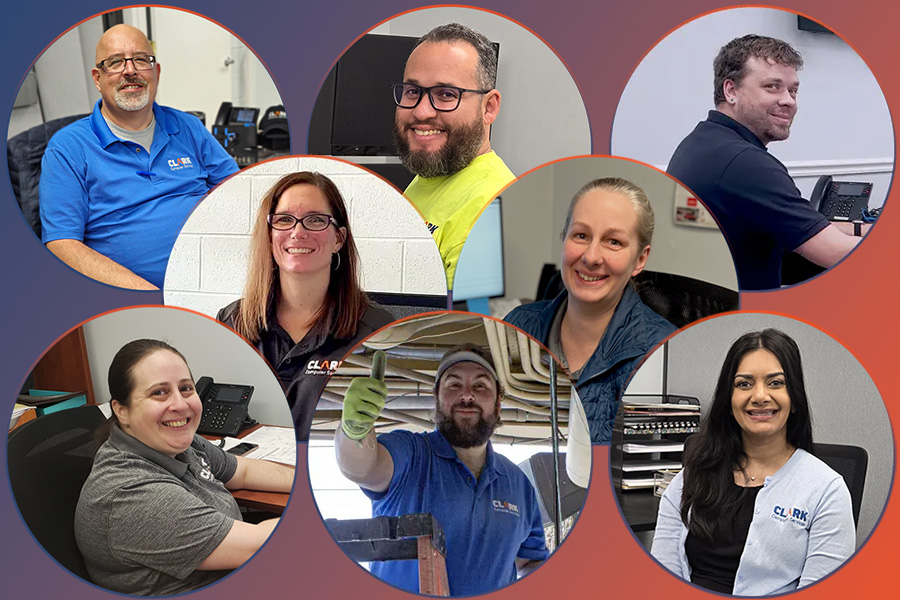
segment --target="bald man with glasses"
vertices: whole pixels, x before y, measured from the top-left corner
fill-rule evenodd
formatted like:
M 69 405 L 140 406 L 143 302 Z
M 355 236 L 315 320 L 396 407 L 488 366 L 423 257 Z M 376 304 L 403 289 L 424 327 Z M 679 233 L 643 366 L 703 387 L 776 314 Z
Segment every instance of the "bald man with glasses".
M 234 161 L 195 116 L 154 103 L 161 71 L 148 38 L 137 28 L 119 24 L 106 31 L 98 42 L 92 78 L 101 96 L 91 115 L 59 131 L 50 141 L 42 161 L 40 188 L 40 210 L 43 230 L 42 241 L 63 263 L 96 280 L 120 287 L 151 290 L 162 287 L 169 255 L 179 232 L 188 215 L 209 190 L 239 169 Z
M 452 288 L 456 265 L 467 235 L 480 213 L 515 176 L 490 147 L 490 128 L 499 113 L 501 96 L 496 88 L 497 54 L 493 45 L 483 34 L 456 23 L 436 27 L 420 39 L 407 61 L 402 82 L 394 85 L 395 115 L 394 140 L 403 164 L 416 176 L 404 193 L 423 215 L 439 247 L 447 275 L 448 287 Z

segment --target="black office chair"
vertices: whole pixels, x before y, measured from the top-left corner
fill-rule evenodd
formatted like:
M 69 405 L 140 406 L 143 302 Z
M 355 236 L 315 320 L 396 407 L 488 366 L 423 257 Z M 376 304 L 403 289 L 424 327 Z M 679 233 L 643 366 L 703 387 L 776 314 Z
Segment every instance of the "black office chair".
M 552 300 L 564 289 L 559 268 L 554 263 L 545 263 L 542 268 L 535 297 L 535 301 Z
M 859 518 L 867 471 L 868 455 L 865 449 L 857 446 L 817 443 L 813 443 L 813 450 L 815 455 L 843 477 L 850 492 L 854 521 L 857 526 Z
M 634 287 L 643 303 L 677 327 L 681 328 L 700 319 L 723 312 L 737 310 L 739 306 L 739 293 L 721 286 L 684 276 L 645 270 L 633 279 Z M 558 270 L 548 278 L 548 265 L 544 265 L 541 277 L 543 284 L 537 295 L 538 300 L 552 299 L 564 289 L 561 276 Z
M 399 319 L 427 312 L 444 311 L 448 309 L 448 299 L 446 295 L 408 294 L 380 292 L 367 292 L 369 299 L 392 314 L 395 319 Z
M 39 211 L 39 184 L 41 172 L 41 160 L 51 137 L 59 130 L 75 121 L 88 115 L 82 114 L 52 120 L 24 131 L 9 139 L 7 143 L 7 153 L 9 173 L 14 193 L 24 217 L 40 240 L 42 231 Z
M 680 328 L 703 318 L 722 312 L 739 310 L 739 293 L 721 286 L 692 278 L 673 274 L 656 272 L 645 270 L 633 279 L 636 291 L 643 302 L 674 325 Z
M 794 252 L 785 252 L 782 258 L 781 267 L 781 285 L 786 286 L 802 283 L 828 270 L 810 261 L 804 257 Z
M 94 456 L 99 445 L 95 437 L 95 430 L 106 421 L 97 405 L 87 405 L 42 416 L 17 428 L 9 434 L 7 452 L 11 488 L 20 512 L 30 531 L 47 552 L 65 568 L 86 580 L 90 580 L 82 556 L 77 547 L 74 534 L 75 511 L 81 490 L 91 470 Z

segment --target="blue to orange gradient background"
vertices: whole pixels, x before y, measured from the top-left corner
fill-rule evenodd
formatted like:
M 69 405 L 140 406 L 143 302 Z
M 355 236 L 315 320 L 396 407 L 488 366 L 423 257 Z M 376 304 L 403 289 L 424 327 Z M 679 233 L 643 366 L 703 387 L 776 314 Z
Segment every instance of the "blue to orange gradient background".
M 499 12 L 532 29 L 559 53 L 579 85 L 591 121 L 594 153 L 608 154 L 611 125 L 620 94 L 637 62 L 658 39 L 694 16 L 729 5 L 721 0 L 632 0 L 628 2 L 473 0 L 473 4 Z M 235 32 L 261 57 L 277 83 L 289 115 L 294 153 L 304 153 L 309 116 L 321 83 L 338 55 L 366 30 L 397 13 L 422 6 L 416 1 L 380 0 L 285 1 L 281 0 L 173 0 L 174 4 L 209 17 Z M 0 183 L 0 265 L 2 321 L 0 397 L 7 415 L 25 377 L 46 347 L 77 323 L 115 307 L 163 302 L 161 294 L 125 291 L 105 286 L 74 273 L 45 251 L 22 219 L 5 174 Z M 859 359 L 875 381 L 895 422 L 900 414 L 894 376 L 897 372 L 900 319 L 896 314 L 900 287 L 896 275 L 900 258 L 900 218 L 890 196 L 880 221 L 858 251 L 825 276 L 791 290 L 742 296 L 743 309 L 770 310 L 805 320 L 830 333 Z M 668 575 L 638 546 L 620 517 L 609 483 L 607 447 L 594 449 L 593 483 L 581 520 L 550 562 L 525 580 L 491 596 L 517 600 L 570 595 L 580 597 L 693 599 L 710 596 Z M 385 599 L 407 596 L 375 580 L 349 561 L 328 536 L 313 503 L 306 478 L 305 447 L 301 446 L 295 494 L 278 530 L 250 564 L 226 580 L 191 597 L 223 600 L 262 597 L 345 598 Z M 896 68 L 900 6 L 874 0 L 807 0 L 782 2 L 781 7 L 803 12 L 839 32 L 863 57 L 877 77 L 892 109 L 900 102 L 900 71 Z M 18 515 L 5 476 L 0 483 L 0 597 L 91 599 L 117 596 L 76 579 L 56 565 L 33 540 Z M 76 3 L 49 0 L 17 3 L 4 9 L 0 82 L 0 115 L 8 115 L 20 84 L 32 62 L 53 39 L 84 18 L 117 7 L 111 0 L 89 0 Z M 900 506 L 893 495 L 879 526 L 855 558 L 832 577 L 794 596 L 798 599 L 896 596 L 895 542 L 900 536 Z M 646 119 L 666 119 L 665 89 L 659 91 L 659 108 Z M 536 80 L 534 100 L 555 110 Z M 840 114 L 823 126 L 840 126 Z M 5 465 L 5 444 L 0 444 L 0 459 Z M 196 85 L 203 86 L 203 73 L 196 73 Z M 847 398 L 847 411 L 853 410 L 853 398 Z

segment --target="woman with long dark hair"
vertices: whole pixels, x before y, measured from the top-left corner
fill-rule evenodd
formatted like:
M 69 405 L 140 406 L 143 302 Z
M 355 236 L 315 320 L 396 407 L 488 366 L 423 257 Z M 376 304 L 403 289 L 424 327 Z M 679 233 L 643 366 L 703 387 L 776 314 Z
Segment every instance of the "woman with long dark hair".
M 358 280 L 358 255 L 343 198 L 331 179 L 316 172 L 299 172 L 283 176 L 264 197 L 258 211 L 252 234 L 248 274 L 243 298 L 220 310 L 217 318 L 249 340 L 271 364 L 285 389 L 299 439 L 307 440 L 315 407 L 326 379 L 338 366 L 340 359 L 371 333 L 394 320 L 390 313 L 370 303 Z
M 721 369 L 711 407 L 696 438 L 686 445 L 683 470 L 674 478 L 661 499 L 651 554 L 672 572 L 709 590 L 738 595 L 767 595 L 781 593 L 813 583 L 837 569 L 855 550 L 855 529 L 849 492 L 842 477 L 813 455 L 812 420 L 804 382 L 799 348 L 793 339 L 779 330 L 768 329 L 743 335 L 730 348 Z

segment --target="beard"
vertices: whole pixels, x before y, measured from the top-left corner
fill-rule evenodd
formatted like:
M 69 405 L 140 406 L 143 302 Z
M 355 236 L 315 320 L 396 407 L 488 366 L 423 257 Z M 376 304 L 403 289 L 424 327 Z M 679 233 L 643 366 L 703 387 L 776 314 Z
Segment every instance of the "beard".
M 146 107 L 149 102 L 150 95 L 146 81 L 136 76 L 131 78 L 125 78 L 117 87 L 115 94 L 115 102 L 118 107 L 125 111 L 132 112 L 140 110 Z M 121 90 L 123 86 L 136 83 L 144 85 L 140 93 L 130 92 L 126 93 Z
M 500 424 L 499 409 L 486 419 L 483 414 L 479 416 L 478 421 L 473 425 L 462 427 L 458 425 L 451 413 L 447 414 L 439 408 L 435 408 L 435 423 L 438 430 L 452 446 L 462 448 L 471 448 L 485 444 Z M 475 403 L 457 405 L 461 408 L 469 408 L 478 407 Z
M 768 129 L 764 131 L 764 136 L 770 141 L 783 141 L 788 139 L 790 134 L 790 124 L 786 128 L 774 128 Z
M 452 175 L 469 165 L 478 154 L 484 139 L 484 123 L 478 117 L 471 123 L 446 128 L 447 138 L 442 147 L 436 152 L 412 151 L 406 136 L 410 125 L 399 125 L 395 119 L 393 130 L 393 138 L 401 161 L 409 171 L 423 178 L 429 178 Z
M 792 122 L 794 115 L 791 116 L 791 122 L 784 125 L 777 125 L 771 122 L 768 110 L 758 109 L 752 111 L 744 110 L 735 112 L 736 120 L 749 129 L 757 136 L 764 145 L 776 141 L 783 141 L 789 138 Z

